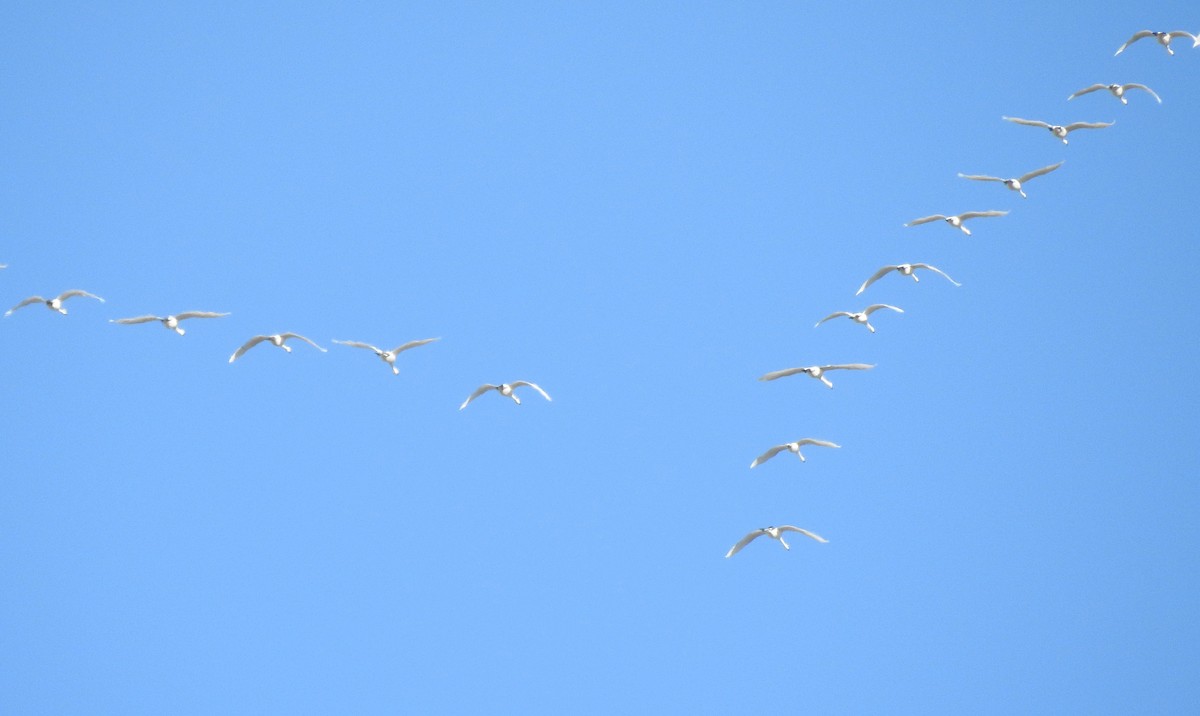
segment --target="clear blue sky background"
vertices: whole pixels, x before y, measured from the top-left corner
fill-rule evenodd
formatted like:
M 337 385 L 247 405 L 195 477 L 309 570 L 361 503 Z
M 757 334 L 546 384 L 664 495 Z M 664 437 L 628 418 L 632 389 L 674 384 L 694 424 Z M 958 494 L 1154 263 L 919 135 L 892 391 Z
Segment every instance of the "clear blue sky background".
M 241 4 L 8 3 L 0 14 L 0 263 L 0 309 L 32 294 L 86 288 L 109 302 L 71 301 L 66 318 L 34 305 L 0 321 L 0 362 L 5 404 L 0 468 L 0 712 L 16 714 L 365 713 L 1065 713 L 1183 712 L 1200 701 L 1198 601 L 1197 295 L 1200 128 L 1200 52 L 1182 40 L 1171 58 L 1149 39 L 1112 54 L 1137 29 L 1200 29 L 1194 2 L 1074 7 L 1037 2 L 904 4 L 867 10 L 831 3 Z M 459 413 L 456 406 L 481 382 L 536 380 L 555 398 L 516 405 L 489 394 Z M 221 321 L 192 321 L 183 339 L 156 325 L 112 326 L 108 318 L 196 309 L 233 312 Z M 790 522 L 820 533 L 831 543 L 757 541 L 730 561 L 723 553 L 749 529 Z M 833 375 L 834 391 L 802 376 L 764 384 L 756 376 L 793 365 L 862 361 L 876 370 Z M 964 284 L 887 277 L 856 299 L 854 291 L 879 265 L 930 261 Z M 435 335 L 444 340 L 401 356 L 399 378 L 367 352 L 329 344 L 334 337 L 391 345 Z M 1118 123 L 1059 143 L 1043 131 L 1001 122 L 1000 115 Z M 331 350 L 257 348 L 231 367 L 226 357 L 250 335 L 294 330 Z M 1031 182 L 1027 201 L 997 185 L 961 181 L 956 172 L 1017 175 L 1064 158 L 1062 170 Z M 939 224 L 903 229 L 913 217 L 1006 208 L 1011 216 L 976 221 L 972 238 Z M 844 445 L 776 459 L 751 472 L 747 464 L 767 446 L 808 435 Z M 1128 108 L 1102 92 L 1066 102 L 1068 93 L 1095 82 L 1145 82 L 1164 97 L 1133 96 Z M 877 316 L 878 334 L 821 316 L 889 301 L 907 312 Z

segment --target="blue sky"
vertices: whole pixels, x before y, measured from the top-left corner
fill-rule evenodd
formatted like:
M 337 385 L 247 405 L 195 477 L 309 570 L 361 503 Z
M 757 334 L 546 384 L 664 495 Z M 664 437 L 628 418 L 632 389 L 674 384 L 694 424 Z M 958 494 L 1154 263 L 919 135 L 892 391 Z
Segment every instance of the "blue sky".
M 1114 58 L 1112 52 L 1137 29 L 1200 29 L 1190 2 L 1068 8 L 1021 1 L 977 7 L 927 2 L 874 10 L 804 3 L 338 4 L 10 4 L 0 14 L 2 164 L 0 303 L 82 287 L 108 300 L 73 299 L 65 318 L 34 305 L 0 321 L 0 366 L 6 401 L 0 503 L 0 710 L 13 713 L 741 713 L 777 709 L 833 713 L 1181 713 L 1197 702 L 1197 479 L 1195 355 L 1200 52 L 1177 40 L 1174 58 L 1146 39 Z M 833 374 L 834 391 L 802 376 L 764 384 L 755 378 L 772 369 L 826 362 L 875 362 L 874 371 Z M 187 310 L 231 311 L 223 320 L 191 322 L 183 339 L 155 325 L 113 326 L 106 319 Z M 855 298 L 854 289 L 881 264 L 933 262 L 964 285 L 889 276 Z M 482 398 L 460 413 L 456 407 L 480 382 L 537 381 L 555 400 Z M 231 367 L 227 356 L 250 335 L 296 330 L 331 350 L 257 348 Z M 729 561 L 723 553 L 750 529 L 791 522 L 831 541 L 755 542 Z M 1112 129 L 1072 134 L 1070 146 L 999 117 L 1118 122 Z M 369 353 L 329 343 L 335 338 L 389 345 L 436 335 L 443 340 L 401 355 L 398 378 Z M 913 217 L 985 209 L 1013 210 L 965 235 L 939 224 L 902 228 Z M 837 441 L 842 450 L 809 449 L 804 465 L 784 455 L 750 472 L 749 462 L 769 446 L 805 436 Z M 1065 158 L 1064 168 L 1029 184 L 1029 200 L 956 172 L 1013 176 Z M 1064 101 L 1070 92 L 1096 82 L 1145 82 L 1164 99 L 1134 96 L 1126 108 L 1104 92 Z M 906 309 L 874 320 L 878 333 L 820 317 L 880 300 Z

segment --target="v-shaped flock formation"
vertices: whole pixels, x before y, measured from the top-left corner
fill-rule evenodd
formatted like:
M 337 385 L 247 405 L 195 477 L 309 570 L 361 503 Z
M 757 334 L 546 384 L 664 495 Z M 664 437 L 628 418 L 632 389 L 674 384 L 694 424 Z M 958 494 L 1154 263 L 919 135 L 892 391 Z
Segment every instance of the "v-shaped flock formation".
M 868 370 L 875 366 L 863 363 L 851 363 L 795 367 L 765 373 L 759 380 L 766 381 L 802 374 L 818 380 L 831 390 L 834 386 L 827 374 L 839 370 Z M 186 332 L 179 324 L 182 320 L 228 317 L 228 312 L 188 311 L 164 316 L 149 314 L 127 318 L 111 319 L 112 323 L 124 325 L 158 322 L 181 336 Z M 928 263 L 912 262 L 884 265 L 864 281 L 854 295 L 860 295 L 871 285 L 894 271 L 919 283 L 918 271 L 928 271 L 941 276 L 957 287 L 961 285 L 942 270 Z M 257 345 L 268 342 L 289 353 L 293 350 L 286 342 L 293 339 L 307 343 L 321 352 L 328 352 L 311 339 L 294 332 L 255 335 L 240 346 L 227 360 L 231 364 Z M 80 289 L 69 289 L 50 299 L 37 295 L 23 299 L 4 314 L 6 318 L 21 308 L 39 303 L 63 315 L 69 313 L 63 304 L 71 298 L 86 297 L 104 303 L 104 298 Z M 903 226 L 910 227 L 940 220 L 970 236 L 965 222 L 972 219 L 1004 217 L 1008 210 L 966 211 L 951 215 L 935 214 L 912 220 Z M 748 533 L 729 550 L 725 557 L 731 557 L 759 536 L 766 535 L 778 540 L 786 549 L 790 549 L 783 537 L 783 532 L 797 532 L 823 544 L 828 541 L 811 531 L 790 525 L 764 527 Z M 1069 133 L 1082 129 L 1098 129 L 1112 127 L 1116 122 L 1076 122 L 1065 125 L 1005 116 L 1004 120 L 1023 125 L 1043 128 L 1067 145 Z M 551 397 L 542 388 L 531 382 L 519 380 L 508 383 L 479 385 L 459 407 L 460 411 L 477 398 L 493 390 L 517 404 L 521 402 L 514 390 L 519 387 L 528 387 L 549 401 Z M 372 351 L 398 376 L 396 360 L 402 352 L 440 340 L 435 337 L 407 342 L 387 351 L 370 344 L 356 341 L 334 340 L 338 344 Z M 997 182 L 1027 198 L 1024 188 L 1029 181 L 1057 170 L 1065 163 L 1060 161 L 1014 178 L 1004 178 L 986 175 L 957 175 L 968 180 Z M 1169 55 L 1175 55 L 1170 43 L 1176 38 L 1192 39 L 1193 48 L 1200 46 L 1200 36 L 1183 31 L 1164 32 L 1144 30 L 1136 33 L 1116 50 L 1116 56 L 1141 39 L 1153 36 Z M 806 445 L 834 448 L 841 447 L 827 439 L 803 438 L 770 448 L 751 463 L 751 469 L 759 466 L 785 450 L 806 461 L 799 448 Z M 1095 84 L 1072 93 L 1067 100 L 1106 89 L 1124 105 L 1129 104 L 1126 95 L 1129 89 L 1142 90 L 1162 103 L 1157 93 L 1142 83 Z M 901 308 L 887 304 L 872 304 L 859 311 L 837 311 L 818 321 L 816 326 L 837 317 L 846 317 L 876 333 L 868 318 L 881 309 L 903 313 Z M 8 268 L 6 264 L 0 264 L 0 269 Z

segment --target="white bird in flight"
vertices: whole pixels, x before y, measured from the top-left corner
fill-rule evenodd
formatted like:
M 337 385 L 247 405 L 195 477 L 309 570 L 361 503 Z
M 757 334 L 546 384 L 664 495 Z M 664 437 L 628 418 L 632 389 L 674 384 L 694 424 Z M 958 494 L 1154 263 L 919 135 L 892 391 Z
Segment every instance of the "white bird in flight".
M 779 527 L 771 526 L 750 532 L 731 548 L 725 557 L 730 558 L 748 544 L 761 536 L 766 535 L 778 540 L 784 548 L 790 550 L 790 547 L 783 537 L 783 532 L 795 532 L 801 534 L 821 543 L 829 543 L 826 539 L 810 531 L 790 525 L 784 525 Z
M 957 287 L 962 285 L 955 281 L 945 273 L 939 269 L 931 265 L 924 263 L 906 263 L 897 265 L 888 265 L 881 268 L 864 282 L 857 291 L 855 295 L 859 295 L 870 285 L 885 275 L 893 271 L 896 271 L 905 276 L 910 276 L 915 282 L 919 282 L 919 279 L 915 272 L 918 269 L 930 270 L 944 277 Z
M 521 402 L 514 391 L 516 387 L 527 386 L 532 388 L 542 395 L 548 401 L 552 401 L 551 397 L 539 386 L 531 382 L 519 380 L 511 383 L 505 383 L 497 385 L 493 384 L 483 384 L 472 393 L 460 406 L 460 410 L 464 409 L 468 404 L 481 395 L 490 390 L 496 390 L 503 396 L 511 398 L 518 406 Z
M 32 296 L 23 300 L 4 314 L 5 318 L 15 311 L 26 306 L 37 303 L 43 303 L 50 309 L 65 315 L 69 312 L 62 305 L 68 299 L 79 296 L 87 297 L 95 299 L 103 303 L 104 299 L 89 292 L 77 289 L 74 289 L 63 292 L 53 299 L 47 299 L 41 296 Z
M 819 380 L 829 388 L 833 388 L 833 385 L 825 375 L 828 371 L 841 369 L 858 370 L 867 370 L 873 368 L 872 364 L 844 364 L 817 366 L 799 367 L 770 372 L 760 377 L 759 381 L 771 381 L 780 378 L 802 373 Z
M 123 325 L 129 325 L 145 323 L 156 321 L 162 323 L 165 327 L 174 331 L 182 337 L 186 331 L 178 325 L 180 321 L 195 318 L 216 318 L 228 316 L 229 313 L 206 312 L 200 311 L 192 311 L 163 317 L 151 315 L 120 319 L 110 319 L 110 322 Z
M 1196 35 L 1185 31 L 1177 31 L 1163 32 L 1157 31 L 1143 30 L 1137 32 L 1127 41 L 1118 48 L 1114 56 L 1121 54 L 1128 46 L 1143 38 L 1152 36 L 1156 38 L 1159 44 L 1163 46 L 1169 55 L 1173 55 L 1174 53 L 1170 46 L 1171 41 L 1177 37 L 1187 37 L 1193 41 L 1193 48 L 1200 46 L 1200 34 Z
M 915 219 L 903 225 L 906 227 L 911 227 L 939 220 L 945 221 L 949 225 L 959 229 L 966 235 L 971 235 L 971 231 L 964 226 L 964 222 L 970 219 L 982 217 L 998 217 L 1003 216 L 1009 213 L 1008 211 L 1002 211 L 990 210 L 986 211 L 966 212 L 961 214 L 948 216 L 939 214 Z
M 1029 120 L 1004 116 L 1001 119 L 1023 125 L 1039 127 L 1047 129 L 1065 144 L 1068 144 L 1067 136 L 1069 133 L 1078 129 L 1096 129 L 1109 127 L 1114 125 L 1116 121 L 1107 123 L 1101 122 L 1077 122 L 1064 126 L 1058 125 L 1054 125 L 1038 120 Z
M 391 350 L 383 350 L 375 346 L 361 342 L 351 341 L 333 340 L 334 343 L 371 350 L 380 358 L 391 367 L 392 371 L 395 375 L 399 375 L 399 370 L 395 364 L 397 357 L 401 352 L 439 340 L 441 338 L 427 338 L 408 342 Z
M 289 353 L 292 351 L 291 346 L 284 345 L 286 341 L 293 338 L 301 340 L 313 346 L 322 352 L 327 352 L 327 350 L 321 347 L 307 337 L 291 332 L 268 335 L 258 335 L 250 339 L 233 353 L 228 362 L 232 363 L 250 349 L 262 342 L 267 341 Z
M 840 445 L 827 441 L 808 438 L 804 438 L 793 442 L 777 445 L 771 448 L 755 459 L 750 466 L 752 469 L 761 464 L 769 460 L 782 450 L 787 450 L 796 455 L 801 462 L 806 462 L 806 459 L 800 451 L 800 447 L 804 445 L 814 445 L 833 448 L 840 448 Z
M 961 173 L 958 174 L 959 177 L 971 180 L 999 182 L 1005 185 L 1010 190 L 1019 192 L 1023 199 L 1027 197 L 1022 185 L 1032 179 L 1047 174 L 1061 167 L 1064 162 L 1060 162 L 1027 173 L 1017 178 L 1003 178 L 984 175 L 968 175 Z
M 896 312 L 903 313 L 903 309 L 887 304 L 873 304 L 859 312 L 838 311 L 833 313 L 817 322 L 814 327 L 834 318 L 844 316 L 850 318 L 855 322 L 866 326 L 871 333 L 875 333 L 875 329 L 869 322 L 869 316 L 876 311 L 882 309 L 889 309 Z
M 1125 95 L 1128 90 L 1133 89 L 1139 89 L 1145 91 L 1155 98 L 1156 101 L 1161 104 L 1162 100 L 1152 89 L 1142 84 L 1137 83 L 1117 84 L 1095 84 L 1077 91 L 1068 96 L 1068 102 L 1076 97 L 1106 89 L 1124 105 L 1128 105 L 1128 100 Z

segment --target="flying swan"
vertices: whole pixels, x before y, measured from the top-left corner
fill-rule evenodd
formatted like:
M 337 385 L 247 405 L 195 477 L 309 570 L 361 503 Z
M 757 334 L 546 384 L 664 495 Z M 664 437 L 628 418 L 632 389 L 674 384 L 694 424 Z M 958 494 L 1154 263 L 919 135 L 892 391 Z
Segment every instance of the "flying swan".
M 15 311 L 26 306 L 38 303 L 43 303 L 50 309 L 65 315 L 69 312 L 62 305 L 67 300 L 73 297 L 81 296 L 95 299 L 103 303 L 104 299 L 89 292 L 77 289 L 73 289 L 64 292 L 51 299 L 47 299 L 41 296 L 32 296 L 23 300 L 4 314 L 5 317 L 9 316 Z
M 391 350 L 383 350 L 375 346 L 361 342 L 351 341 L 333 340 L 334 343 L 371 350 L 381 359 L 391 367 L 392 371 L 395 375 L 399 375 L 399 370 L 395 364 L 397 357 L 401 352 L 439 340 L 441 338 L 427 338 L 408 342 Z
M 725 557 L 730 558 L 751 542 L 760 536 L 767 535 L 779 541 L 785 549 L 790 550 L 790 547 L 783 537 L 783 532 L 794 532 L 799 533 L 821 543 L 829 543 L 826 539 L 810 531 L 790 525 L 784 525 L 779 527 L 771 526 L 752 531 L 744 537 L 729 550 Z
M 519 380 L 511 383 L 506 383 L 497 385 L 493 384 L 483 384 L 472 393 L 460 406 L 459 410 L 463 409 L 476 398 L 490 390 L 496 390 L 503 396 L 511 398 L 518 406 L 521 402 L 514 392 L 515 388 L 523 386 L 531 387 L 539 393 L 548 401 L 552 400 L 550 396 L 541 388 L 537 385 L 531 382 Z
M 152 315 L 146 315 L 137 317 L 118 319 L 109 319 L 112 323 L 124 325 L 131 325 L 158 321 L 181 336 L 185 335 L 185 330 L 179 326 L 179 321 L 195 318 L 216 318 L 228 316 L 229 313 L 206 312 L 200 311 L 191 311 L 163 317 Z
M 957 174 L 961 178 L 978 181 L 986 181 L 999 182 L 1005 185 L 1008 189 L 1018 192 L 1022 198 L 1028 198 L 1023 188 L 1024 184 L 1034 178 L 1042 176 L 1055 170 L 1062 166 L 1064 162 L 1060 162 L 1027 173 L 1017 178 L 1003 178 L 984 175 L 968 175 L 961 173 Z
M 249 350 L 260 343 L 267 341 L 289 353 L 293 350 L 290 346 L 285 345 L 286 341 L 293 338 L 301 340 L 313 346 L 322 352 L 327 352 L 327 350 L 321 347 L 307 337 L 292 332 L 268 335 L 258 335 L 250 339 L 233 353 L 228 362 L 232 363 Z

